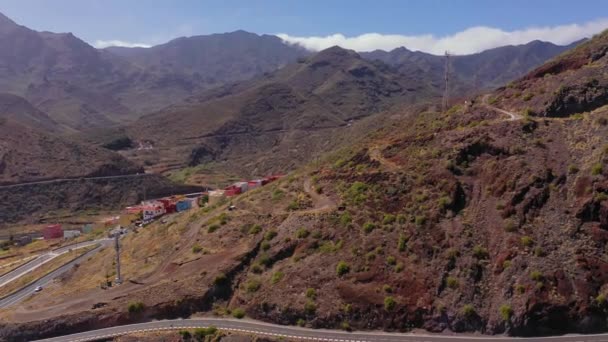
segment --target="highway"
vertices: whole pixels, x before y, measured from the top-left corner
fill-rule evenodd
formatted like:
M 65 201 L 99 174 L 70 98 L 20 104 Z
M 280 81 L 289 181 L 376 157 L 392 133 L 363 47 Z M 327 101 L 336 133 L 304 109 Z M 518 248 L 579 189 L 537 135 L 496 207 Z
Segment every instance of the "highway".
M 55 258 L 71 250 L 83 248 L 98 244 L 102 244 L 111 243 L 111 239 L 101 239 L 99 240 L 87 241 L 62 247 L 43 254 L 39 255 L 26 263 L 5 274 L 0 277 L 0 287 L 5 285 L 32 271 Z
M 351 332 L 334 330 L 312 329 L 271 324 L 252 320 L 242 320 L 215 318 L 195 318 L 189 319 L 165 320 L 119 326 L 41 340 L 45 342 L 75 342 L 92 341 L 114 337 L 127 334 L 158 331 L 203 328 L 214 326 L 221 330 L 248 335 L 255 335 L 267 337 L 280 338 L 290 341 L 329 341 L 333 342 L 364 341 L 394 342 L 398 341 L 419 342 L 475 341 L 480 342 L 497 342 L 514 340 L 529 342 L 608 342 L 608 334 L 588 335 L 570 335 L 551 337 L 525 338 L 515 338 L 500 336 L 444 335 L 402 333 L 388 333 L 379 331 Z
M 34 293 L 37 286 L 44 287 L 54 279 L 72 268 L 76 264 L 101 250 L 105 246 L 112 243 L 112 239 L 102 239 L 98 240 L 90 241 L 64 247 L 54 251 L 61 251 L 63 254 L 71 249 L 81 248 L 97 244 L 97 247 L 80 256 L 66 264 L 56 269 L 39 279 L 1 299 L 0 300 L 0 308 L 6 308 L 19 302 L 28 296 Z M 30 268 L 26 273 L 39 266 L 36 265 L 30 265 L 34 268 Z

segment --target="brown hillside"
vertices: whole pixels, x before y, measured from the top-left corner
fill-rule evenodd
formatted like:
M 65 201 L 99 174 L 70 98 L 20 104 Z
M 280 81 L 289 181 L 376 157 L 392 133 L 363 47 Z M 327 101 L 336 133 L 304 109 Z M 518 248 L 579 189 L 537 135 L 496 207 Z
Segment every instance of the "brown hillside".
M 134 140 L 149 141 L 155 146 L 153 151 L 135 151 L 126 155 L 149 164 L 158 165 L 171 160 L 174 166 L 195 165 L 212 162 L 228 161 L 231 168 L 247 163 L 249 169 L 261 172 L 283 172 L 302 163 L 316 152 L 326 150 L 336 132 L 349 128 L 351 121 L 356 121 L 387 109 L 396 104 L 409 103 L 434 96 L 436 90 L 430 86 L 417 84 L 409 78 L 401 77 L 383 63 L 371 63 L 361 58 L 354 52 L 334 47 L 259 79 L 212 90 L 190 99 L 189 104 L 171 107 L 163 111 L 144 117 L 134 124 L 130 130 Z M 269 151 L 275 152 L 269 160 Z

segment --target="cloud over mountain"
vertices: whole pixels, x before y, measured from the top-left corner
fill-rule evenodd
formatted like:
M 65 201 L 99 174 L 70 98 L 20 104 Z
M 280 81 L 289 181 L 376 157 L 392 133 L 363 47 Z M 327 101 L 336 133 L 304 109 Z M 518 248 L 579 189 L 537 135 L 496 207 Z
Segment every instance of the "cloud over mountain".
M 148 48 L 152 46 L 152 45 L 142 43 L 138 43 L 128 42 L 120 40 L 96 40 L 93 45 L 97 48 L 105 48 L 113 46 L 116 47 L 127 47 L 132 48 L 137 47 Z
M 314 51 L 318 51 L 336 45 L 349 49 L 364 52 L 379 49 L 388 51 L 402 46 L 412 50 L 416 50 L 434 54 L 442 54 L 446 51 L 456 54 L 470 54 L 505 45 L 515 45 L 524 44 L 534 40 L 540 40 L 562 45 L 568 44 L 580 39 L 591 36 L 608 28 L 608 18 L 604 18 L 581 24 L 573 24 L 545 27 L 531 27 L 520 30 L 509 31 L 483 26 L 472 27 L 448 36 L 438 37 L 430 34 L 413 36 L 393 34 L 368 33 L 353 37 L 347 37 L 340 33 L 324 36 L 297 37 L 282 33 L 277 35 L 287 43 L 299 45 Z

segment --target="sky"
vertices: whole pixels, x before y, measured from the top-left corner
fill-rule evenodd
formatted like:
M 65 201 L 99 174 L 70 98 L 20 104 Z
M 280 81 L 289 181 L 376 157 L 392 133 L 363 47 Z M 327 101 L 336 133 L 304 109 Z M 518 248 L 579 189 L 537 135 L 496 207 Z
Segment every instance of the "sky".
M 70 32 L 94 46 L 101 48 L 111 45 L 146 47 L 166 42 L 176 37 L 228 32 L 240 29 L 260 34 L 276 34 L 288 43 L 301 45 L 312 50 L 319 50 L 336 45 L 359 51 L 388 50 L 402 46 L 412 49 L 441 55 L 446 50 L 456 54 L 474 53 L 498 46 L 522 44 L 537 39 L 563 45 L 594 34 L 608 28 L 608 0 L 376 0 L 372 1 L 364 0 L 218 0 L 214 1 L 194 0 L 0 0 L 0 11 L 18 23 L 39 31 Z

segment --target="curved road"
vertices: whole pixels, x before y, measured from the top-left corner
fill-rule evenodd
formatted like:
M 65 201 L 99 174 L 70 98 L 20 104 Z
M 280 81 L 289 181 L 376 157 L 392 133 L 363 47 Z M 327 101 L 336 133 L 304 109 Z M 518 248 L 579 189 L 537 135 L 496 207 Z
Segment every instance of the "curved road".
M 482 104 L 489 109 L 509 116 L 509 121 L 512 121 L 519 120 L 523 119 L 523 116 L 517 113 L 506 111 L 508 110 L 501 109 L 497 107 L 493 106 L 488 103 L 488 99 L 490 95 L 491 94 L 487 94 L 483 96 L 482 100 Z
M 398 341 L 421 342 L 473 341 L 480 342 L 497 342 L 515 340 L 535 342 L 581 342 L 585 341 L 602 342 L 608 341 L 608 334 L 592 335 L 570 335 L 554 337 L 522 338 L 514 338 L 498 336 L 434 335 L 429 334 L 397 333 L 387 333 L 379 331 L 357 332 L 349 332 L 333 330 L 311 329 L 289 326 L 276 325 L 252 320 L 242 320 L 215 318 L 194 318 L 190 319 L 164 320 L 137 324 L 119 326 L 41 340 L 45 342 L 78 342 L 100 340 L 127 334 L 168 330 L 178 330 L 202 328 L 214 326 L 221 330 L 244 334 L 280 338 L 293 341 L 298 340 L 343 342 L 356 341 L 365 341 L 394 342 Z
M 74 245 L 63 247 L 60 249 L 65 249 L 63 253 L 67 252 L 70 249 L 75 249 L 77 245 L 81 245 L 77 248 L 81 248 L 97 244 L 97 247 L 76 258 L 64 265 L 56 269 L 26 286 L 0 299 L 0 308 L 6 308 L 19 302 L 28 296 L 35 292 L 36 287 L 40 286 L 43 287 L 62 274 L 68 271 L 76 264 L 101 250 L 105 246 L 112 243 L 112 239 L 103 239 L 99 240 L 96 240 Z M 81 244 L 89 243 L 86 245 L 82 245 Z

